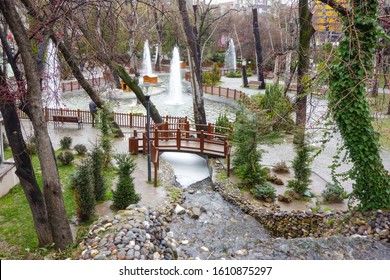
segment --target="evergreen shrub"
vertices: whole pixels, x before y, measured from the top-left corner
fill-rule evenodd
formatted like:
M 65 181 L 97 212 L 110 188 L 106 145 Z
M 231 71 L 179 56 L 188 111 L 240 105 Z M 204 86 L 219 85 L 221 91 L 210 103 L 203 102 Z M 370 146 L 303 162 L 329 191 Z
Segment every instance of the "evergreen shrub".
M 57 159 L 59 160 L 62 165 L 70 165 L 74 159 L 74 157 L 73 153 L 69 151 L 64 151 L 66 152 L 61 152 L 57 155 Z
M 87 152 L 87 147 L 85 145 L 81 144 L 78 144 L 74 146 L 74 150 L 76 151 L 78 155 L 85 155 Z
M 64 137 L 60 139 L 60 143 L 61 149 L 68 150 L 66 149 L 70 149 L 72 142 L 72 137 L 68 136 L 64 136 Z
M 70 181 L 70 185 L 73 192 L 76 204 L 77 215 L 80 221 L 86 221 L 90 220 L 93 216 L 95 211 L 95 207 L 96 203 L 93 189 L 92 182 L 90 167 L 90 161 L 83 161 L 78 167 L 77 171 L 71 176 Z
M 124 209 L 130 205 L 138 203 L 140 199 L 140 195 L 135 192 L 134 184 L 132 176 L 131 176 L 135 168 L 135 163 L 133 159 L 127 154 L 119 154 L 115 156 L 115 158 L 118 164 L 118 170 L 119 180 L 117 184 L 116 189 L 113 193 L 113 203 L 116 208 L 120 209 Z

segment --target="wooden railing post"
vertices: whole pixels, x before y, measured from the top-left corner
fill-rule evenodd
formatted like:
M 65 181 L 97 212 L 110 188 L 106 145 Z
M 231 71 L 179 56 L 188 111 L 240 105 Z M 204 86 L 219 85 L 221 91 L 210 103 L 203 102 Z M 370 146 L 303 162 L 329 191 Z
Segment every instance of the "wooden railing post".
M 177 129 L 176 134 L 176 139 L 177 149 L 180 150 L 181 144 L 181 136 L 180 129 Z
M 201 130 L 200 141 L 200 152 L 203 153 L 204 149 L 204 132 L 205 131 Z
M 129 127 L 132 128 L 133 126 L 133 115 L 131 112 L 129 115 Z
M 146 155 L 147 153 L 147 139 L 145 131 L 143 134 L 143 154 Z
M 155 187 L 159 186 L 157 185 L 158 181 L 158 171 L 157 173 L 158 169 L 158 162 L 153 162 L 154 168 L 154 187 Z
M 188 120 L 186 120 L 185 124 L 186 138 L 189 139 L 190 135 L 189 133 L 190 129 L 190 125 Z
M 221 86 L 219 86 L 218 93 L 219 98 L 221 95 Z
M 236 92 L 237 92 L 235 88 L 234 90 L 234 100 L 236 100 Z
M 157 147 L 159 146 L 159 135 L 157 127 L 155 130 L 154 142 L 154 146 Z
M 213 128 L 211 124 L 212 123 L 208 123 L 207 130 L 207 134 L 208 132 L 207 138 L 208 140 L 212 140 L 213 139 L 212 135 L 209 135 L 213 133 Z
M 50 121 L 49 120 L 49 116 L 48 109 L 46 106 L 44 110 L 45 118 L 46 122 Z

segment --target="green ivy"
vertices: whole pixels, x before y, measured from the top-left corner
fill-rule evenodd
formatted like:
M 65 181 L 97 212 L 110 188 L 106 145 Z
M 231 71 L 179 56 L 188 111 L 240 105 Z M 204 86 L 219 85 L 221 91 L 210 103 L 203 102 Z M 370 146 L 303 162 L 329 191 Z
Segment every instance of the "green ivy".
M 344 145 L 353 164 L 353 168 L 350 172 L 351 179 L 355 181 L 353 187 L 352 198 L 356 199 L 360 210 L 390 209 L 390 180 L 380 158 L 378 134 L 374 131 L 371 121 L 371 115 L 368 102 L 366 98 L 366 88 L 365 81 L 368 73 L 372 73 L 373 62 L 378 32 L 377 16 L 378 6 L 375 0 L 367 0 L 351 6 L 352 11 L 343 19 L 344 35 L 340 42 L 337 57 L 332 63 L 331 67 L 330 82 L 329 107 L 332 111 L 333 117 L 344 140 Z

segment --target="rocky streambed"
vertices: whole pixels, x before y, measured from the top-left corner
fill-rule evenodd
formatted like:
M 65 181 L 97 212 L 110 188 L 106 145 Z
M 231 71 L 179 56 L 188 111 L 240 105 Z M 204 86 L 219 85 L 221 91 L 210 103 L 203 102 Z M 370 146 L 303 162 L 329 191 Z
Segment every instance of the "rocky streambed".
M 346 213 L 298 213 L 298 215 L 269 210 L 261 209 L 242 198 L 236 188 L 232 189 L 219 182 L 215 185 L 207 179 L 183 189 L 175 189 L 176 199 L 161 209 L 152 209 L 137 205 L 132 205 L 116 214 L 113 219 L 101 219 L 91 227 L 86 238 L 80 242 L 82 252 L 79 258 L 102 260 L 108 259 L 131 260 L 212 259 L 261 259 L 274 260 L 297 259 L 366 259 L 390 259 L 390 251 L 388 230 L 390 225 L 390 212 L 379 211 L 371 214 L 371 219 L 366 215 L 360 214 L 350 219 L 340 228 Z M 171 170 L 162 163 L 163 178 L 166 183 L 173 184 Z M 278 237 L 278 232 L 286 233 L 288 238 Z M 301 225 L 302 221 L 307 222 L 311 226 Z M 315 232 L 309 232 L 313 228 Z

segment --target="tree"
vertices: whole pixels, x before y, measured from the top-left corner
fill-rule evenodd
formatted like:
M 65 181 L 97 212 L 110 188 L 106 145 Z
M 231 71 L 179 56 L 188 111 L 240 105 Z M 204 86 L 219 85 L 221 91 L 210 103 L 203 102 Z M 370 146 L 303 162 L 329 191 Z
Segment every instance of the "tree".
M 191 24 L 190 19 L 185 0 L 178 0 L 179 9 L 183 25 L 183 28 L 186 35 L 187 45 L 189 50 L 189 54 L 190 64 L 192 74 L 191 77 L 191 81 L 193 92 L 193 104 L 194 116 L 195 124 L 200 125 L 206 125 L 206 114 L 204 106 L 203 89 L 202 80 L 201 57 L 201 40 L 204 30 L 199 30 L 198 23 L 198 17 L 199 9 L 198 5 L 193 5 L 194 19 L 194 24 Z M 203 25 L 206 14 L 210 11 L 208 6 L 205 12 L 201 13 L 201 25 Z M 204 127 L 200 126 L 196 130 L 200 130 Z
M 24 140 L 20 122 L 16 109 L 15 103 L 12 101 L 15 97 L 14 95 L 6 96 L 8 92 L 2 91 L 0 94 L 0 110 L 4 120 L 5 131 L 14 157 L 16 169 L 16 174 L 18 177 L 22 188 L 29 204 L 31 210 L 34 223 L 35 231 L 37 235 L 39 248 L 51 244 L 53 240 L 44 199 L 43 195 L 37 182 L 31 160 L 26 148 L 26 145 Z M 0 72 L 1 86 L 3 89 L 8 88 L 6 80 L 5 72 L 1 70 Z
M 390 209 L 390 179 L 383 165 L 379 152 L 379 137 L 372 127 L 370 110 L 366 95 L 365 79 L 372 73 L 375 48 L 379 30 L 377 21 L 378 5 L 376 0 L 352 1 L 347 8 L 332 0 L 321 0 L 321 2 L 328 4 L 338 12 L 341 17 L 343 24 L 344 35 L 339 43 L 338 52 L 332 63 L 330 70 L 329 97 L 329 107 L 344 141 L 344 145 L 353 164 L 353 168 L 350 171 L 350 177 L 354 180 L 352 196 L 358 200 L 360 209 L 366 210 L 383 209 Z
M 294 142 L 297 143 L 304 140 L 304 136 L 305 132 L 307 115 L 306 111 L 307 103 L 307 85 L 306 81 L 309 70 L 310 64 L 310 42 L 311 38 L 315 31 L 311 23 L 312 14 L 311 13 L 308 6 L 308 0 L 299 0 L 299 31 L 298 54 L 297 79 L 297 87 L 296 110 L 296 133 L 294 138 Z
M 265 80 L 263 70 L 263 65 L 262 51 L 260 34 L 258 20 L 258 12 L 256 8 L 252 8 L 253 26 L 253 30 L 255 41 L 256 62 L 257 73 L 258 81 L 260 82 L 259 89 L 265 89 L 266 83 L 265 85 Z
M 119 209 L 124 209 L 130 205 L 130 204 L 134 204 L 138 203 L 140 199 L 140 195 L 135 192 L 133 179 L 132 174 L 135 168 L 135 163 L 133 159 L 127 154 L 119 154 L 115 157 L 118 163 L 118 170 L 119 180 L 115 191 L 113 191 L 113 205 Z
M 64 206 L 60 181 L 54 153 L 48 132 L 42 106 L 42 93 L 40 83 L 40 76 L 37 70 L 36 60 L 34 60 L 33 51 L 30 43 L 28 34 L 13 1 L 8 0 L 0 1 L 0 9 L 10 27 L 18 46 L 25 72 L 27 85 L 26 102 L 30 104 L 31 115 L 31 119 L 37 141 L 38 151 L 38 155 L 42 171 L 42 187 L 50 226 L 54 242 L 57 247 L 63 249 L 73 242 L 72 235 Z

